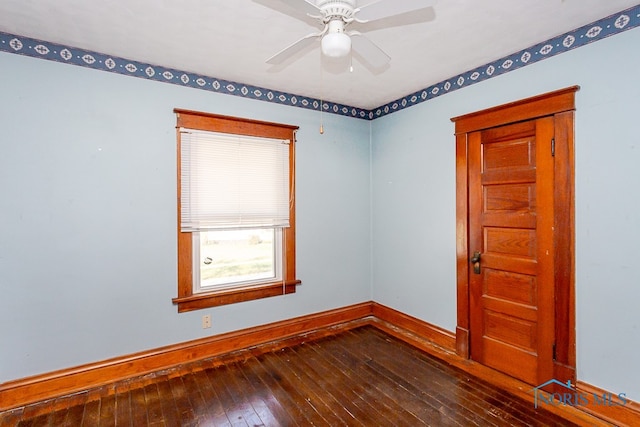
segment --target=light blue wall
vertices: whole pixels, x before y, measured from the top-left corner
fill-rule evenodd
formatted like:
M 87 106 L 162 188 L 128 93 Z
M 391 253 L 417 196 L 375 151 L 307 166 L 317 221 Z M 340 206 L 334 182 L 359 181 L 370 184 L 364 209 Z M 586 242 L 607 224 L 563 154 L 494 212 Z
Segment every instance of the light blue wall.
M 372 126 L 373 300 L 453 331 L 456 323 L 455 276 L 455 150 L 454 127 L 449 118 L 573 85 L 582 86 L 576 97 L 576 230 L 577 367 L 579 379 L 617 393 L 625 392 L 631 399 L 640 400 L 640 371 L 637 367 L 637 356 L 640 352 L 640 269 L 636 267 L 640 237 L 640 167 L 640 143 L 636 124 L 640 113 L 640 88 L 638 84 L 640 29 L 635 29 L 446 95 L 374 121 Z
M 576 84 L 583 87 L 577 95 L 576 132 L 576 265 L 578 379 L 640 400 L 640 372 L 633 367 L 640 350 L 639 327 L 640 274 L 634 263 L 638 253 L 640 196 L 638 191 L 640 154 L 634 122 L 640 109 L 640 87 L 634 79 L 639 66 L 640 30 L 635 29 L 370 122 L 326 114 L 324 136 L 318 134 L 319 116 L 315 112 L 148 81 L 7 54 L 0 54 L 0 213 L 0 338 L 0 382 L 360 302 L 371 299 L 450 330 L 455 329 L 455 156 L 452 117 Z M 176 291 L 174 107 L 300 125 L 297 157 L 298 275 L 303 281 L 296 294 L 179 315 L 170 301 Z M 214 328 L 201 330 L 200 316 L 212 313 Z
M 369 122 L 325 114 L 324 135 L 319 135 L 319 113 L 311 111 L 153 82 L 0 52 L 0 290 L 0 382 L 113 357 L 370 300 L 370 275 Z M 175 107 L 299 125 L 297 152 L 297 272 L 303 282 L 296 294 L 180 314 L 170 300 L 176 296 L 176 206 Z M 213 328 L 201 329 L 201 315 L 212 314 Z

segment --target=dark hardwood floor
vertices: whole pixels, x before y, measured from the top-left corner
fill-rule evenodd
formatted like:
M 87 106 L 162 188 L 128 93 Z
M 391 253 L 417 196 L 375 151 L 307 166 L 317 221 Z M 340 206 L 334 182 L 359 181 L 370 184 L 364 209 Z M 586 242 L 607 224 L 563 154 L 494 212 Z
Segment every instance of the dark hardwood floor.
M 371 326 L 364 326 L 338 334 L 280 349 L 252 349 L 179 367 L 77 394 L 0 413 L 1 426 L 327 426 L 569 426 L 574 424 L 475 378 Z

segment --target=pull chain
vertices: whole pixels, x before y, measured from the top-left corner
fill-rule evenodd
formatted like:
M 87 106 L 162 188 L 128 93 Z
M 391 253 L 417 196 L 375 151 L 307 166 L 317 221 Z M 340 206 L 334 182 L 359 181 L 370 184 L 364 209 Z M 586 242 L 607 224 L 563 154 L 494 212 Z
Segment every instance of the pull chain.
M 353 65 L 353 50 L 351 50 L 350 53 L 350 64 L 349 69 L 350 73 L 353 73 L 354 70 Z

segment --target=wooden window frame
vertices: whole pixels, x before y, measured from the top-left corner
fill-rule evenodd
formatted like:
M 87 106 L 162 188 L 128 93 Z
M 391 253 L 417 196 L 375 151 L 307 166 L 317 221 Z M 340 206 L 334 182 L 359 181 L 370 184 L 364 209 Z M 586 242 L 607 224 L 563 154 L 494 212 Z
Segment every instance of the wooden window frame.
M 177 116 L 176 136 L 177 142 L 177 232 L 178 296 L 171 301 L 178 306 L 178 312 L 184 312 L 286 294 L 294 293 L 301 281 L 296 278 L 295 188 L 295 136 L 298 126 L 280 124 L 180 109 L 173 109 Z M 214 132 L 290 140 L 289 159 L 291 197 L 290 208 L 290 227 L 283 229 L 282 280 L 253 284 L 238 288 L 198 293 L 193 294 L 192 232 L 180 231 L 181 202 L 180 140 L 179 130 L 181 127 Z

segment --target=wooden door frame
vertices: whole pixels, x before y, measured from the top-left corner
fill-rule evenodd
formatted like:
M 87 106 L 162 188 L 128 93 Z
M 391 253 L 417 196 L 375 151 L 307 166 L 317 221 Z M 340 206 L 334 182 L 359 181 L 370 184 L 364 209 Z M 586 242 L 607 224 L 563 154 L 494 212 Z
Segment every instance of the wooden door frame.
M 547 116 L 555 116 L 555 156 L 554 222 L 555 230 L 567 231 L 554 233 L 555 255 L 555 333 L 554 378 L 565 382 L 571 379 L 575 384 L 576 376 L 575 316 L 575 266 L 574 199 L 574 126 L 575 94 L 579 89 L 578 85 L 450 119 L 455 123 L 456 149 L 456 240 L 457 264 L 457 306 L 456 353 L 465 358 L 470 358 L 470 332 L 469 243 L 468 166 L 468 133 L 494 127 Z

